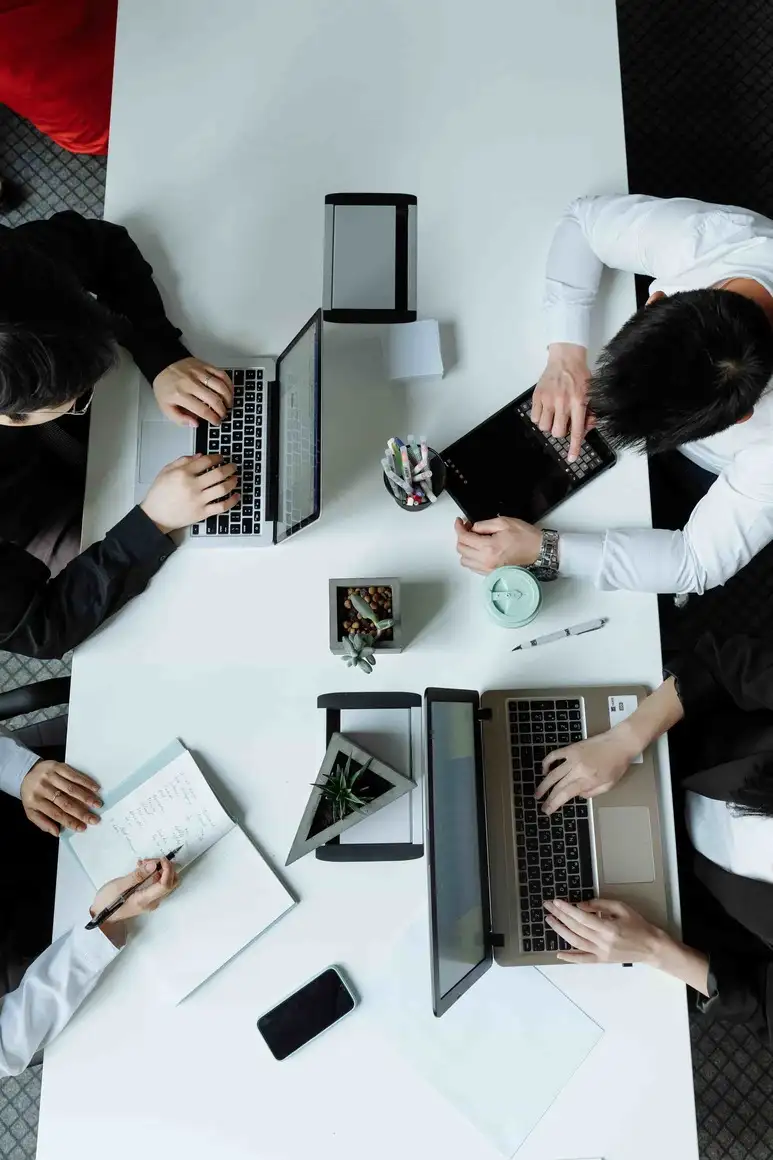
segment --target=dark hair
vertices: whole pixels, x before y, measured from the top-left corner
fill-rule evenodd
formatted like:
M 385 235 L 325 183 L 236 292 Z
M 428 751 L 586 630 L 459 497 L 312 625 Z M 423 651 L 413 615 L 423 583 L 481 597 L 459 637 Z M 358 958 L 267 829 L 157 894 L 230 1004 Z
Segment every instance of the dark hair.
M 75 399 L 93 386 L 114 364 L 117 352 L 111 317 L 105 309 L 83 289 L 67 269 L 11 235 L 0 243 L 0 413 L 18 421 L 35 411 L 57 408 Z
M 773 373 L 773 327 L 757 302 L 728 290 L 700 289 L 658 299 L 632 316 L 604 349 L 589 385 L 589 409 L 596 418 L 599 430 L 615 445 L 659 453 L 724 430 L 740 420 L 754 408 Z

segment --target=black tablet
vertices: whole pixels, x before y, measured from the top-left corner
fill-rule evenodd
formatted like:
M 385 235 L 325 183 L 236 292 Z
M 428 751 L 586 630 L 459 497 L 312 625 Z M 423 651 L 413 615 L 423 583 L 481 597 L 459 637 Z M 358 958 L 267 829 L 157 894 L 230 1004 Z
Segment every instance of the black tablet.
M 474 522 L 500 515 L 517 517 L 532 523 L 538 522 L 561 503 L 616 463 L 616 453 L 597 431 L 590 431 L 586 437 L 579 460 L 572 464 L 567 463 L 568 437 L 558 439 L 539 430 L 530 419 L 533 387 L 440 453 L 447 467 L 446 489 L 469 521 Z

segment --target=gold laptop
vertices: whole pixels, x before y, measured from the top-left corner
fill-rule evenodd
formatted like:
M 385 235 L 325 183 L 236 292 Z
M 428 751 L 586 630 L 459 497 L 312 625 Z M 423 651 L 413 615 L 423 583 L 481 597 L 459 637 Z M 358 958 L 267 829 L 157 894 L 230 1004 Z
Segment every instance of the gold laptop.
M 648 748 L 613 790 L 595 799 L 575 798 L 548 819 L 533 796 L 542 776 L 542 758 L 551 751 L 606 730 L 648 695 L 644 687 L 611 686 L 596 688 L 491 691 L 480 695 L 472 690 L 428 689 L 424 695 L 427 760 L 427 836 L 433 988 L 433 1009 L 440 1016 L 490 967 L 493 958 L 502 966 L 557 964 L 557 951 L 565 947 L 546 924 L 543 900 L 557 897 L 576 902 L 598 896 L 626 901 L 659 926 L 668 922 L 655 752 Z

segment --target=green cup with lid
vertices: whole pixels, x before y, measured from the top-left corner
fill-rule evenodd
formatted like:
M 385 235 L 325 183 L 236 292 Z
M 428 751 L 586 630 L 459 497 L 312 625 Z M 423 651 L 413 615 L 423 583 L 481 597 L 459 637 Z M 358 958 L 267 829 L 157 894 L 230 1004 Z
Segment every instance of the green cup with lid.
M 503 628 L 521 628 L 531 623 L 539 613 L 542 601 L 542 595 L 539 583 L 527 569 L 516 566 L 504 566 L 495 570 L 486 578 L 484 586 L 484 598 L 489 615 Z

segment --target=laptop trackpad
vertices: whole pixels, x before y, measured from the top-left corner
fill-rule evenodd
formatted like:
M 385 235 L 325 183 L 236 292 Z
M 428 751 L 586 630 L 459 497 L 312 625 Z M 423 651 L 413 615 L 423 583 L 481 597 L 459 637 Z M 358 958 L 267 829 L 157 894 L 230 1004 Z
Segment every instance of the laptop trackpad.
M 655 878 L 653 847 L 649 808 L 643 806 L 630 807 L 597 807 L 595 815 L 599 833 L 603 879 L 610 885 L 653 882 Z
M 192 429 L 180 427 L 168 421 L 142 421 L 140 428 L 140 438 L 138 480 L 140 484 L 151 484 L 162 468 L 179 457 L 192 453 L 194 441 Z

